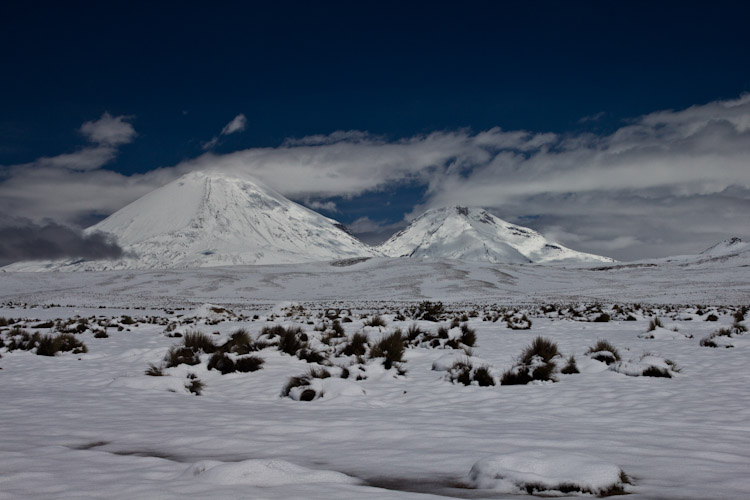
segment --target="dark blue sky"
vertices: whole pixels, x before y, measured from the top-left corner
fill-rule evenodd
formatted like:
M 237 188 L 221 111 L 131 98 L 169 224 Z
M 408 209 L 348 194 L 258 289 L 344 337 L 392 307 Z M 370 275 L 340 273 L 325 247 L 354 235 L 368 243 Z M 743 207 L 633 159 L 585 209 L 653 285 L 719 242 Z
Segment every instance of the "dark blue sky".
M 74 150 L 85 143 L 77 131 L 83 122 L 96 119 L 106 111 L 116 116 L 131 115 L 138 139 L 122 147 L 116 159 L 103 168 L 131 175 L 173 165 L 203 153 L 201 146 L 240 112 L 248 117 L 246 130 L 226 137 L 215 149 L 218 154 L 254 147 L 277 147 L 287 138 L 357 129 L 396 139 L 443 130 L 500 128 L 565 134 L 612 133 L 627 119 L 663 109 L 680 109 L 712 101 L 735 98 L 750 90 L 750 5 L 746 2 L 587 1 L 419 2 L 205 2 L 196 7 L 187 2 L 51 2 L 7 1 L 0 3 L 0 165 L 16 165 Z M 412 186 L 382 195 L 392 206 L 369 216 L 396 221 L 415 204 L 403 195 L 418 195 L 425 189 Z M 343 223 L 362 217 L 367 197 L 351 202 L 337 199 Z M 596 115 L 600 119 L 580 122 L 583 117 Z

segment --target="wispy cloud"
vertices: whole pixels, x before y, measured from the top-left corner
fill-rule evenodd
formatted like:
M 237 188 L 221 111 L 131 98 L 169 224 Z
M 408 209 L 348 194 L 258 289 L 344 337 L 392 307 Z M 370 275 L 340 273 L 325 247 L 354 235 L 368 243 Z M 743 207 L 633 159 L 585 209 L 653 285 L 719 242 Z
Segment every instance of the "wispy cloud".
M 202 145 L 203 150 L 209 150 L 214 148 L 220 142 L 221 137 L 243 131 L 246 127 L 247 123 L 247 117 L 243 114 L 239 114 L 226 125 L 224 126 L 219 135 L 216 136 Z

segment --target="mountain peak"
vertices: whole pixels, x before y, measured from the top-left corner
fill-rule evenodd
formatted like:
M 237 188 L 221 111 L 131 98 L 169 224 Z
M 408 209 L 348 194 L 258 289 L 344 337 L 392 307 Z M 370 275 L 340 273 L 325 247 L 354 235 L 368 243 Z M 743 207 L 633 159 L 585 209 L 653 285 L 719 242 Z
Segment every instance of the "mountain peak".
M 440 258 L 501 263 L 544 263 L 565 261 L 578 262 L 613 262 L 609 258 L 575 251 L 548 240 L 532 229 L 509 223 L 493 215 L 481 207 L 450 206 L 430 210 L 413 220 L 411 224 L 378 247 L 386 255 L 395 257 Z
M 700 255 L 710 255 L 714 256 L 730 254 L 747 249 L 750 245 L 737 237 L 731 237 L 712 246 L 700 253 Z
M 101 231 L 114 235 L 129 257 L 114 261 L 87 261 L 44 263 L 23 263 L 22 269 L 99 270 L 108 269 L 196 267 L 230 265 L 277 264 L 323 261 L 374 256 L 378 253 L 346 232 L 337 222 L 295 203 L 259 182 L 244 175 L 210 170 L 189 173 L 133 202 L 86 231 Z

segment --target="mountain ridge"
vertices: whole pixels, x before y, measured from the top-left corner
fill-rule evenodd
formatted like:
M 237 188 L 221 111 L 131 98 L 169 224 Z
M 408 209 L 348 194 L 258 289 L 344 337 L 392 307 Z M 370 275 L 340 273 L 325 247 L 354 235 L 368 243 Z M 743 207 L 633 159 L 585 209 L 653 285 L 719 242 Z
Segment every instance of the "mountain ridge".
M 459 260 L 502 263 L 606 262 L 615 262 L 610 258 L 576 251 L 550 241 L 534 230 L 509 223 L 478 207 L 453 206 L 429 210 L 415 219 L 406 227 L 377 247 L 384 255 L 392 257 L 430 258 L 446 258 Z

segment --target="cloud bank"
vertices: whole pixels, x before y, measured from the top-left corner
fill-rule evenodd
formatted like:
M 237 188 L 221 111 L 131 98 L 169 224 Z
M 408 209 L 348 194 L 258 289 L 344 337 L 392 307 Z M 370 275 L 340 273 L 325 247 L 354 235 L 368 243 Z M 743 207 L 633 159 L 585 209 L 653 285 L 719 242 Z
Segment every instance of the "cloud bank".
M 393 140 L 359 131 L 347 131 L 287 140 L 279 147 L 248 149 L 221 155 L 209 152 L 174 166 L 128 177 L 99 168 L 116 154 L 116 146 L 135 137 L 126 117 L 102 116 L 97 135 L 85 123 L 81 130 L 94 144 L 75 153 L 5 168 L 0 194 L 12 214 L 36 219 L 56 214 L 59 221 L 74 221 L 88 213 L 108 214 L 154 188 L 192 170 L 215 169 L 246 174 L 257 178 L 295 200 L 305 201 L 309 206 L 335 208 L 332 199 L 348 199 L 406 184 L 424 186 L 427 195 L 405 218 L 414 217 L 426 209 L 455 204 L 487 207 L 503 219 L 530 226 L 572 248 L 613 256 L 622 260 L 682 253 L 694 253 L 728 236 L 750 236 L 750 114 L 750 94 L 737 99 L 718 101 L 681 110 L 665 110 L 634 118 L 610 135 L 542 133 L 495 128 L 477 132 L 466 130 L 444 131 Z M 375 215 L 354 224 L 370 234 L 400 221 L 376 221 Z M 224 130 L 239 130 L 238 115 Z
M 46 260 L 70 258 L 103 259 L 115 259 L 123 256 L 123 250 L 112 238 L 103 233 L 85 234 L 77 229 L 65 226 L 49 221 L 42 224 L 35 224 L 27 220 L 19 219 L 0 221 L 0 267 L 21 260 Z

